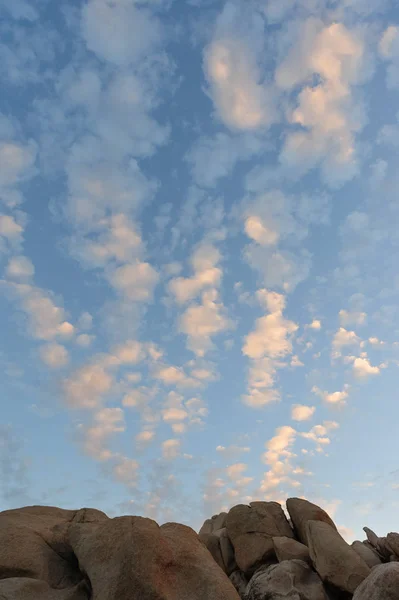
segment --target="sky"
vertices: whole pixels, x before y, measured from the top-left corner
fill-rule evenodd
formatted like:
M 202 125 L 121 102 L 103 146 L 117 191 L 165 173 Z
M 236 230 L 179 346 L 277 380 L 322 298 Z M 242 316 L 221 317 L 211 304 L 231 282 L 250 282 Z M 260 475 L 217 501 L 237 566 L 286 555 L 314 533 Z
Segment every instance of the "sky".
M 361 528 L 366 525 L 382 536 L 396 527 L 399 496 L 398 422 L 399 330 L 399 9 L 395 0 L 17 0 L 0 0 L 0 384 L 0 510 L 36 504 L 74 508 L 95 507 L 112 516 L 128 514 L 187 524 L 198 530 L 205 518 L 243 502 L 304 497 L 327 509 L 347 541 L 366 538 Z

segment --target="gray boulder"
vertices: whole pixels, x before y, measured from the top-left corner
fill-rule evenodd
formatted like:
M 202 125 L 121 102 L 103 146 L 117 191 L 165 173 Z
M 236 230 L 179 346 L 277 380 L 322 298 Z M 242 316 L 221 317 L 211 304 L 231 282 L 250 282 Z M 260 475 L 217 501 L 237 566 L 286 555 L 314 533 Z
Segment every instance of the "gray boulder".
M 248 584 L 248 580 L 243 572 L 239 570 L 235 570 L 230 574 L 229 578 L 239 595 L 241 599 L 245 599 L 246 593 L 246 589 Z
M 218 537 L 212 533 L 210 534 L 199 534 L 199 538 L 206 547 L 212 556 L 215 561 L 221 569 L 225 570 L 224 562 L 222 557 L 220 545 Z
M 359 586 L 354 593 L 353 600 L 399 600 L 399 564 L 394 562 L 390 563 L 384 564 L 375 567 L 370 574 Z
M 340 534 L 327 523 L 320 521 L 308 521 L 307 526 L 307 536 L 310 555 L 314 568 L 320 576 L 322 580 L 344 591 L 352 594 L 358 586 L 370 573 L 370 568 L 366 563 L 352 547 L 347 544 Z
M 214 532 L 214 535 L 218 537 L 219 539 L 220 550 L 223 561 L 224 567 L 225 572 L 229 575 L 238 568 L 235 558 L 234 549 L 229 537 L 226 527 Z
M 399 535 L 398 533 L 390 532 L 386 537 L 387 543 L 389 547 L 394 555 L 399 558 Z
M 258 569 L 248 584 L 246 592 L 245 600 L 328 600 L 322 582 L 316 573 L 302 560 L 294 560 L 284 561 L 276 565 L 265 567 Z

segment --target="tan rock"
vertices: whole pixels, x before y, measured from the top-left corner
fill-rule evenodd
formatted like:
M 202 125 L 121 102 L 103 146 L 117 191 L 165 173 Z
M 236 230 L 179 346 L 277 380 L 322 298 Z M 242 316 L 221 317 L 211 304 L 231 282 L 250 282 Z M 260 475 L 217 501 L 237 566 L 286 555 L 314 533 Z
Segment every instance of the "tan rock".
M 387 534 L 386 539 L 390 549 L 391 549 L 393 554 L 397 557 L 399 557 L 399 533 L 396 533 L 392 532 Z
M 212 517 L 212 526 L 213 528 L 212 532 L 219 530 L 225 527 L 227 512 L 221 512 L 221 513 Z
M 221 569 L 225 570 L 225 566 L 222 555 L 220 545 L 219 537 L 212 533 L 208 534 L 199 534 L 199 538 L 206 547 L 212 556 L 215 561 Z
M 362 542 L 358 541 L 354 541 L 351 545 L 352 547 L 357 553 L 366 563 L 370 568 L 371 568 L 382 563 L 377 553 L 371 549 Z
M 286 503 L 287 508 L 294 526 L 294 530 L 300 542 L 307 545 L 306 530 L 306 523 L 311 520 L 316 521 L 321 521 L 329 524 L 332 528 L 337 529 L 334 523 L 327 513 L 320 507 L 306 500 L 299 498 L 289 498 Z
M 301 543 L 291 538 L 285 537 L 274 537 L 273 542 L 277 559 L 281 562 L 285 560 L 294 560 L 292 559 L 302 560 L 310 565 L 311 562 L 308 547 Z
M 173 523 L 168 523 L 159 527 L 154 521 L 140 517 L 131 517 L 125 516 L 94 524 L 72 524 L 69 531 L 71 545 L 82 569 L 90 580 L 93 592 L 93 600 L 113 600 L 117 599 L 142 600 L 199 600 L 238 600 L 237 592 L 232 584 L 214 560 L 195 532 L 189 527 Z
M 225 572 L 229 575 L 238 568 L 235 558 L 234 549 L 229 537 L 226 527 L 214 532 L 214 533 L 219 539 L 220 549 L 224 565 Z
M 90 590 L 87 584 L 83 581 L 79 584 L 70 588 L 58 590 L 51 588 L 46 582 L 34 579 L 23 577 L 17 577 L 0 580 L 0 596 L 1 600 L 90 600 Z
M 213 529 L 212 519 L 207 519 L 202 526 L 199 531 L 199 534 L 205 533 L 207 534 L 212 533 Z
M 247 586 L 245 600 L 329 600 L 323 586 L 322 582 L 317 574 L 312 570 L 308 564 L 300 560 L 290 560 L 268 567 L 259 569 L 254 575 Z
M 395 562 L 384 564 L 375 567 L 367 578 L 359 585 L 354 594 L 353 600 L 399 600 L 399 564 Z
M 254 502 L 249 506 L 240 504 L 234 507 L 229 511 L 226 520 L 226 529 L 234 548 L 237 565 L 244 573 L 249 574 L 258 567 L 271 559 L 275 556 L 272 538 L 287 534 L 294 536 L 280 504 L 273 502 Z
M 370 573 L 370 569 L 366 563 L 352 547 L 348 545 L 339 533 L 327 523 L 322 521 L 313 521 L 311 520 L 307 522 L 307 529 L 306 534 L 308 541 L 309 552 L 314 567 L 320 576 L 322 580 L 331 584 L 342 590 L 352 594 L 358 586 Z

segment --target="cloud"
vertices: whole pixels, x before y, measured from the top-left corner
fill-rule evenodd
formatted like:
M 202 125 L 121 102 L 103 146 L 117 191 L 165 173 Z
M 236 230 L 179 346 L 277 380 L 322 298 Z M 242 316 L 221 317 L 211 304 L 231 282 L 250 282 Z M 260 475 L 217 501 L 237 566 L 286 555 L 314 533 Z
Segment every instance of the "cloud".
M 380 40 L 379 47 L 380 55 L 389 63 L 387 67 L 387 85 L 388 89 L 395 89 L 399 88 L 399 27 L 395 25 L 390 25 L 384 32 Z
M 328 404 L 333 405 L 342 406 L 346 404 L 346 401 L 349 395 L 349 385 L 345 384 L 342 391 L 336 391 L 331 393 L 322 390 L 316 386 L 313 386 L 312 391 L 315 394 Z
M 276 118 L 276 112 L 274 106 L 274 101 L 270 87 L 263 81 L 258 61 L 263 48 L 263 24 L 261 19 L 257 20 L 251 18 L 247 10 L 232 2 L 227 2 L 217 20 L 215 30 L 211 41 L 205 49 L 203 67 L 210 88 L 209 92 L 219 117 L 225 125 L 234 130 L 250 131 L 260 128 L 268 127 Z
M 181 442 L 177 439 L 168 439 L 162 443 L 162 448 L 163 456 L 165 459 L 172 460 L 178 457 L 179 455 Z
M 127 300 L 138 302 L 145 302 L 152 299 L 155 287 L 159 279 L 159 275 L 155 269 L 148 263 L 138 261 L 133 264 L 126 264 L 116 269 L 110 276 L 110 281 L 117 291 L 123 295 Z
M 10 259 L 6 269 L 6 277 L 13 279 L 26 280 L 32 278 L 35 272 L 35 269 L 31 261 L 27 257 L 23 256 L 14 256 L 10 258 Z
M 85 348 L 89 347 L 92 343 L 94 341 L 95 337 L 94 335 L 85 334 L 81 334 L 77 336 L 76 341 L 77 344 L 82 347 Z
M 226 314 L 226 311 L 223 305 L 219 300 L 217 289 L 211 289 L 202 293 L 201 304 L 194 304 L 188 307 L 179 320 L 179 331 L 188 336 L 187 347 L 191 350 L 198 356 L 202 357 L 213 347 L 212 338 L 213 337 L 231 328 L 231 323 Z
M 59 344 L 55 343 L 51 343 L 45 345 L 40 348 L 40 355 L 42 360 L 48 367 L 56 369 L 63 367 L 67 365 L 69 361 L 69 355 L 67 349 L 63 346 Z
M 358 357 L 353 359 L 353 373 L 356 378 L 362 380 L 368 379 L 370 376 L 379 375 L 380 373 L 380 367 L 371 365 L 367 357 Z
M 321 328 L 321 321 L 317 319 L 314 319 L 308 326 L 308 328 L 315 330 L 320 330 Z
M 298 421 L 305 421 L 311 419 L 314 414 L 316 410 L 316 407 L 314 407 L 303 405 L 293 405 L 291 412 L 291 419 Z
M 314 425 L 309 432 L 299 433 L 303 438 L 308 439 L 315 442 L 317 446 L 318 451 L 322 451 L 322 446 L 329 445 L 331 441 L 327 434 L 332 430 L 337 429 L 339 426 L 337 422 L 331 421 L 324 421 L 322 425 Z
M 186 159 L 191 168 L 192 175 L 195 182 L 199 185 L 204 187 L 211 188 L 217 184 L 219 180 L 228 176 L 232 173 L 235 166 L 239 161 L 247 161 L 252 158 L 262 150 L 263 146 L 261 140 L 252 135 L 231 136 L 226 133 L 219 132 L 212 137 L 201 136 L 188 153 Z
M 273 389 L 277 367 L 285 366 L 281 359 L 292 353 L 292 337 L 299 327 L 295 323 L 284 318 L 283 313 L 285 306 L 285 297 L 275 292 L 271 292 L 265 289 L 260 289 L 257 293 L 258 302 L 268 310 L 269 314 L 256 320 L 255 329 L 245 337 L 242 353 L 251 359 L 248 377 L 248 393 L 242 397 L 244 403 L 252 407 L 257 408 L 279 400 L 279 394 L 277 390 Z
M 340 323 L 342 327 L 346 327 L 349 325 L 357 325 L 359 326 L 365 324 L 368 315 L 364 312 L 354 311 L 347 311 L 343 309 L 339 311 L 339 315 Z
M 18 298 L 21 307 L 28 319 L 28 323 L 30 334 L 37 339 L 50 341 L 57 337 L 65 338 L 69 338 L 74 335 L 74 326 L 66 320 L 66 312 L 61 306 L 57 306 L 50 292 L 47 292 L 33 285 L 22 283 L 10 283 L 7 288 Z
M 63 383 L 64 392 L 67 405 L 71 408 L 80 409 L 94 409 L 100 407 L 103 397 L 111 390 L 113 382 L 113 376 L 108 371 L 106 366 L 100 359 L 98 363 L 94 362 L 80 368 L 69 376 Z
M 276 71 L 276 84 L 281 90 L 290 91 L 302 84 L 306 84 L 299 92 L 296 106 L 289 115 L 290 122 L 300 130 L 288 132 L 280 158 L 285 173 L 301 176 L 314 167 L 320 166 L 322 178 L 332 188 L 339 187 L 358 173 L 358 160 L 356 146 L 356 135 L 361 132 L 367 121 L 362 103 L 356 97 L 355 87 L 368 77 L 370 62 L 367 63 L 364 42 L 359 31 L 346 28 L 344 24 L 337 22 L 327 25 L 312 16 L 299 25 L 296 37 L 287 56 L 279 65 Z M 317 75 L 320 79 L 313 86 L 309 85 L 309 79 Z
M 145 447 L 153 441 L 155 437 L 155 432 L 152 430 L 143 430 L 137 434 L 135 438 L 136 444 L 139 448 Z
M 107 461 L 116 455 L 108 448 L 109 439 L 114 435 L 125 431 L 125 423 L 123 410 L 120 408 L 102 408 L 93 414 L 93 425 L 86 427 L 80 424 L 78 428 L 78 435 L 83 445 L 84 452 L 96 460 L 101 461 Z
M 140 7 L 128 0 L 122 0 L 117 3 L 110 3 L 106 0 L 91 0 L 82 7 L 82 21 L 83 33 L 88 49 L 94 52 L 98 57 L 119 67 L 126 67 L 136 64 L 147 56 L 150 51 L 160 45 L 161 39 L 161 28 L 158 18 L 145 6 Z M 109 37 L 110 27 L 114 33 L 111 41 Z
M 284 426 L 276 429 L 276 435 L 269 440 L 265 445 L 267 450 L 262 456 L 263 462 L 269 465 L 269 470 L 265 473 L 259 489 L 266 494 L 275 493 L 281 484 L 289 482 L 292 470 L 290 459 L 295 456 L 292 452 L 292 447 L 296 439 L 297 434 L 296 430 L 289 426 Z
M 342 327 L 335 333 L 332 343 L 333 352 L 332 354 L 333 358 L 337 358 L 341 356 L 341 351 L 344 347 L 353 346 L 360 344 L 360 340 L 354 331 L 349 331 Z
M 17 439 L 12 427 L 9 425 L 0 425 L 0 475 L 2 484 L 0 492 L 4 508 L 13 508 L 16 506 L 25 506 L 34 503 L 29 492 L 30 483 L 29 478 L 30 460 L 21 455 L 22 446 L 21 441 Z
M 222 276 L 222 270 L 217 266 L 221 259 L 220 253 L 216 247 L 210 243 L 204 242 L 199 245 L 194 252 L 190 260 L 194 275 L 188 278 L 180 277 L 172 279 L 169 283 L 168 288 L 177 303 L 183 304 L 195 298 L 203 289 L 215 287 L 220 284 Z

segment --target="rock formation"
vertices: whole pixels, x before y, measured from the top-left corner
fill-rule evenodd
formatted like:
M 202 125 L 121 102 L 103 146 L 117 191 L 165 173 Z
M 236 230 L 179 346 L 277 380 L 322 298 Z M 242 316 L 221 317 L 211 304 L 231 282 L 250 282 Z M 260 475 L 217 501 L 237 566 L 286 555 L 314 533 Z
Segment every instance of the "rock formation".
M 160 526 L 151 519 L 133 516 L 111 518 L 96 509 L 66 510 L 54 507 L 34 506 L 0 512 L 0 600 L 240 600 L 372 600 L 399 600 L 399 534 L 392 532 L 381 538 L 365 526 L 367 540 L 354 542 L 351 546 L 342 538 L 329 515 L 318 506 L 299 498 L 292 498 L 286 501 L 290 519 L 286 517 L 281 505 L 275 502 L 252 502 L 249 506 L 238 505 L 205 521 L 199 533 L 184 525 L 169 523 Z

